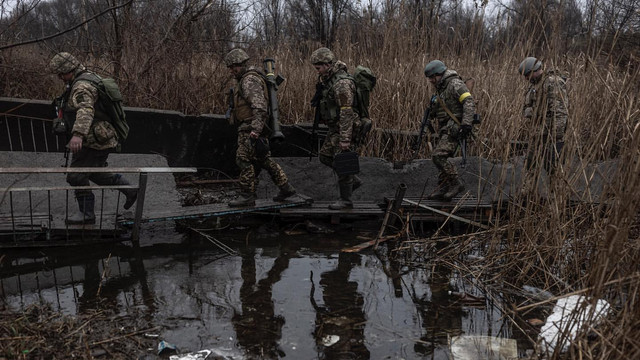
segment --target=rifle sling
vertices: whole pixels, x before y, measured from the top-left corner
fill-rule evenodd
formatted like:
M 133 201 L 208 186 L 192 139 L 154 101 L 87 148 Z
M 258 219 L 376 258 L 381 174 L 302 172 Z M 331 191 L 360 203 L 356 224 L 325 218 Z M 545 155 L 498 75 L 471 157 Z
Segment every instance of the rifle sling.
M 437 96 L 436 98 L 438 102 L 443 108 L 445 111 L 458 126 L 462 125 L 460 123 L 460 122 L 455 116 L 449 109 L 446 105 L 444 101 L 442 100 L 440 96 Z

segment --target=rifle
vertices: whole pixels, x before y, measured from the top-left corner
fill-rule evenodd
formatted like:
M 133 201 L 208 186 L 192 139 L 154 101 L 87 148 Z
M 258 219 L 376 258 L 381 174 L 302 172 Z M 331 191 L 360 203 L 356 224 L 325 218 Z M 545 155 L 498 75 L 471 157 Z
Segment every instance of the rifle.
M 274 76 L 275 68 L 275 60 L 271 58 L 267 58 L 263 60 L 264 69 L 266 76 L 266 80 L 268 93 L 269 109 L 269 122 L 268 126 L 272 129 L 272 133 L 269 139 L 273 142 L 279 142 L 284 141 L 284 136 L 280 129 L 278 104 L 277 95 L 278 86 L 286 79 L 280 75 Z
M 431 133 L 434 133 L 433 128 L 430 122 L 429 115 L 430 117 L 431 105 L 425 109 L 425 111 L 422 120 L 419 133 L 412 147 L 414 151 L 412 158 L 414 160 L 417 155 L 421 147 L 422 139 L 424 135 L 426 129 L 428 128 Z
M 56 118 L 53 120 L 52 131 L 55 136 L 59 136 L 64 137 L 65 148 L 64 149 L 64 157 L 65 161 L 64 168 L 68 167 L 69 163 L 69 149 L 67 145 L 69 141 L 69 132 L 71 131 L 66 123 L 64 119 L 64 100 L 68 95 L 69 90 L 70 92 L 70 87 L 67 85 L 65 92 L 61 95 L 55 98 L 52 102 L 52 104 Z
M 229 89 L 228 94 L 228 102 L 229 106 L 225 114 L 225 119 L 229 120 L 231 117 L 231 115 L 235 105 L 234 102 L 234 97 L 233 92 L 234 94 L 234 89 L 233 87 Z
M 316 83 L 316 91 L 311 101 L 311 106 L 315 108 L 314 120 L 312 128 L 309 156 L 309 161 L 311 161 L 313 154 L 314 148 L 317 141 L 317 137 L 316 133 L 318 129 L 321 118 L 319 106 L 322 95 L 323 86 L 321 82 Z

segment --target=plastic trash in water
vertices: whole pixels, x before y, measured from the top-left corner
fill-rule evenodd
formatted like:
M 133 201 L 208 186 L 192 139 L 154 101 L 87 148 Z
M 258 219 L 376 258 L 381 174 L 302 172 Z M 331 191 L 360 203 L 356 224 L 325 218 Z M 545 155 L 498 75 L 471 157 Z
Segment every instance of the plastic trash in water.
M 561 346 L 561 352 L 568 351 L 570 344 L 584 328 L 596 326 L 608 312 L 610 308 L 610 304 L 606 301 L 601 299 L 597 300 L 594 306 L 589 298 L 579 295 L 570 296 L 559 298 L 551 314 L 547 319 L 540 331 L 539 338 L 541 339 L 540 348 L 541 352 L 550 354 L 554 352 L 557 346 Z
M 328 347 L 332 346 L 340 340 L 340 337 L 336 335 L 327 335 L 322 338 L 322 342 L 323 346 Z
M 204 360 L 213 352 L 210 350 L 199 350 L 201 351 L 178 355 L 173 355 L 168 358 L 171 360 Z
M 514 339 L 501 338 L 486 336 L 463 335 L 450 338 L 449 342 L 452 358 L 456 360 L 482 359 L 491 360 L 510 360 L 518 358 L 517 343 Z
M 158 355 L 159 355 L 171 354 L 179 352 L 176 346 L 163 340 L 161 340 L 158 344 Z

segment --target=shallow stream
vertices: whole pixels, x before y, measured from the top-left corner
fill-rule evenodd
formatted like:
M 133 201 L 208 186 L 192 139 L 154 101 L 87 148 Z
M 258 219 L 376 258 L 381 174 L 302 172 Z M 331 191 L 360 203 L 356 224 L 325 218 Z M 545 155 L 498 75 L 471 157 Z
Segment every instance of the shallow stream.
M 246 230 L 210 234 L 237 252 L 230 255 L 197 235 L 171 233 L 175 244 L 143 248 L 137 257 L 130 250 L 117 247 L 10 254 L 2 270 L 0 299 L 10 310 L 19 310 L 33 303 L 49 303 L 54 309 L 69 315 L 80 314 L 98 306 L 94 299 L 100 298 L 99 306 L 111 307 L 118 315 L 141 317 L 151 331 L 144 335 L 176 345 L 181 353 L 213 348 L 230 358 L 349 359 L 450 359 L 449 338 L 459 334 L 515 338 L 512 327 L 492 303 L 466 305 L 449 292 L 475 291 L 465 286 L 459 275 L 447 268 L 406 267 L 393 260 L 385 244 L 377 254 L 370 249 L 357 253 L 340 252 L 342 248 L 362 242 L 354 232 L 321 235 L 259 236 Z

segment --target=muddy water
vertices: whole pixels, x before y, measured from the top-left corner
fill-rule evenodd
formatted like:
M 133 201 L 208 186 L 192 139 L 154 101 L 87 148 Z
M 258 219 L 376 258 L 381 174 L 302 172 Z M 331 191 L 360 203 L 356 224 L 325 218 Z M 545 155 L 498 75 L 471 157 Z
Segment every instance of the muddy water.
M 8 308 L 18 310 L 34 302 L 46 302 L 65 314 L 80 314 L 96 305 L 91 300 L 99 296 L 101 306 L 113 307 L 118 314 L 142 317 L 158 338 L 174 344 L 183 352 L 214 349 L 233 358 L 346 359 L 449 359 L 448 337 L 462 334 L 513 337 L 511 327 L 493 306 L 465 306 L 448 291 L 472 291 L 457 274 L 446 268 L 408 268 L 388 259 L 385 248 L 378 255 L 369 250 L 359 254 L 339 252 L 346 245 L 355 245 L 354 234 L 283 236 L 261 239 L 250 234 L 237 233 L 212 235 L 238 252 L 230 255 L 202 239 L 179 234 L 181 244 L 162 247 L 145 248 L 135 257 L 129 249 L 110 248 L 31 254 L 10 254 L 11 267 L 3 266 L 0 298 Z

